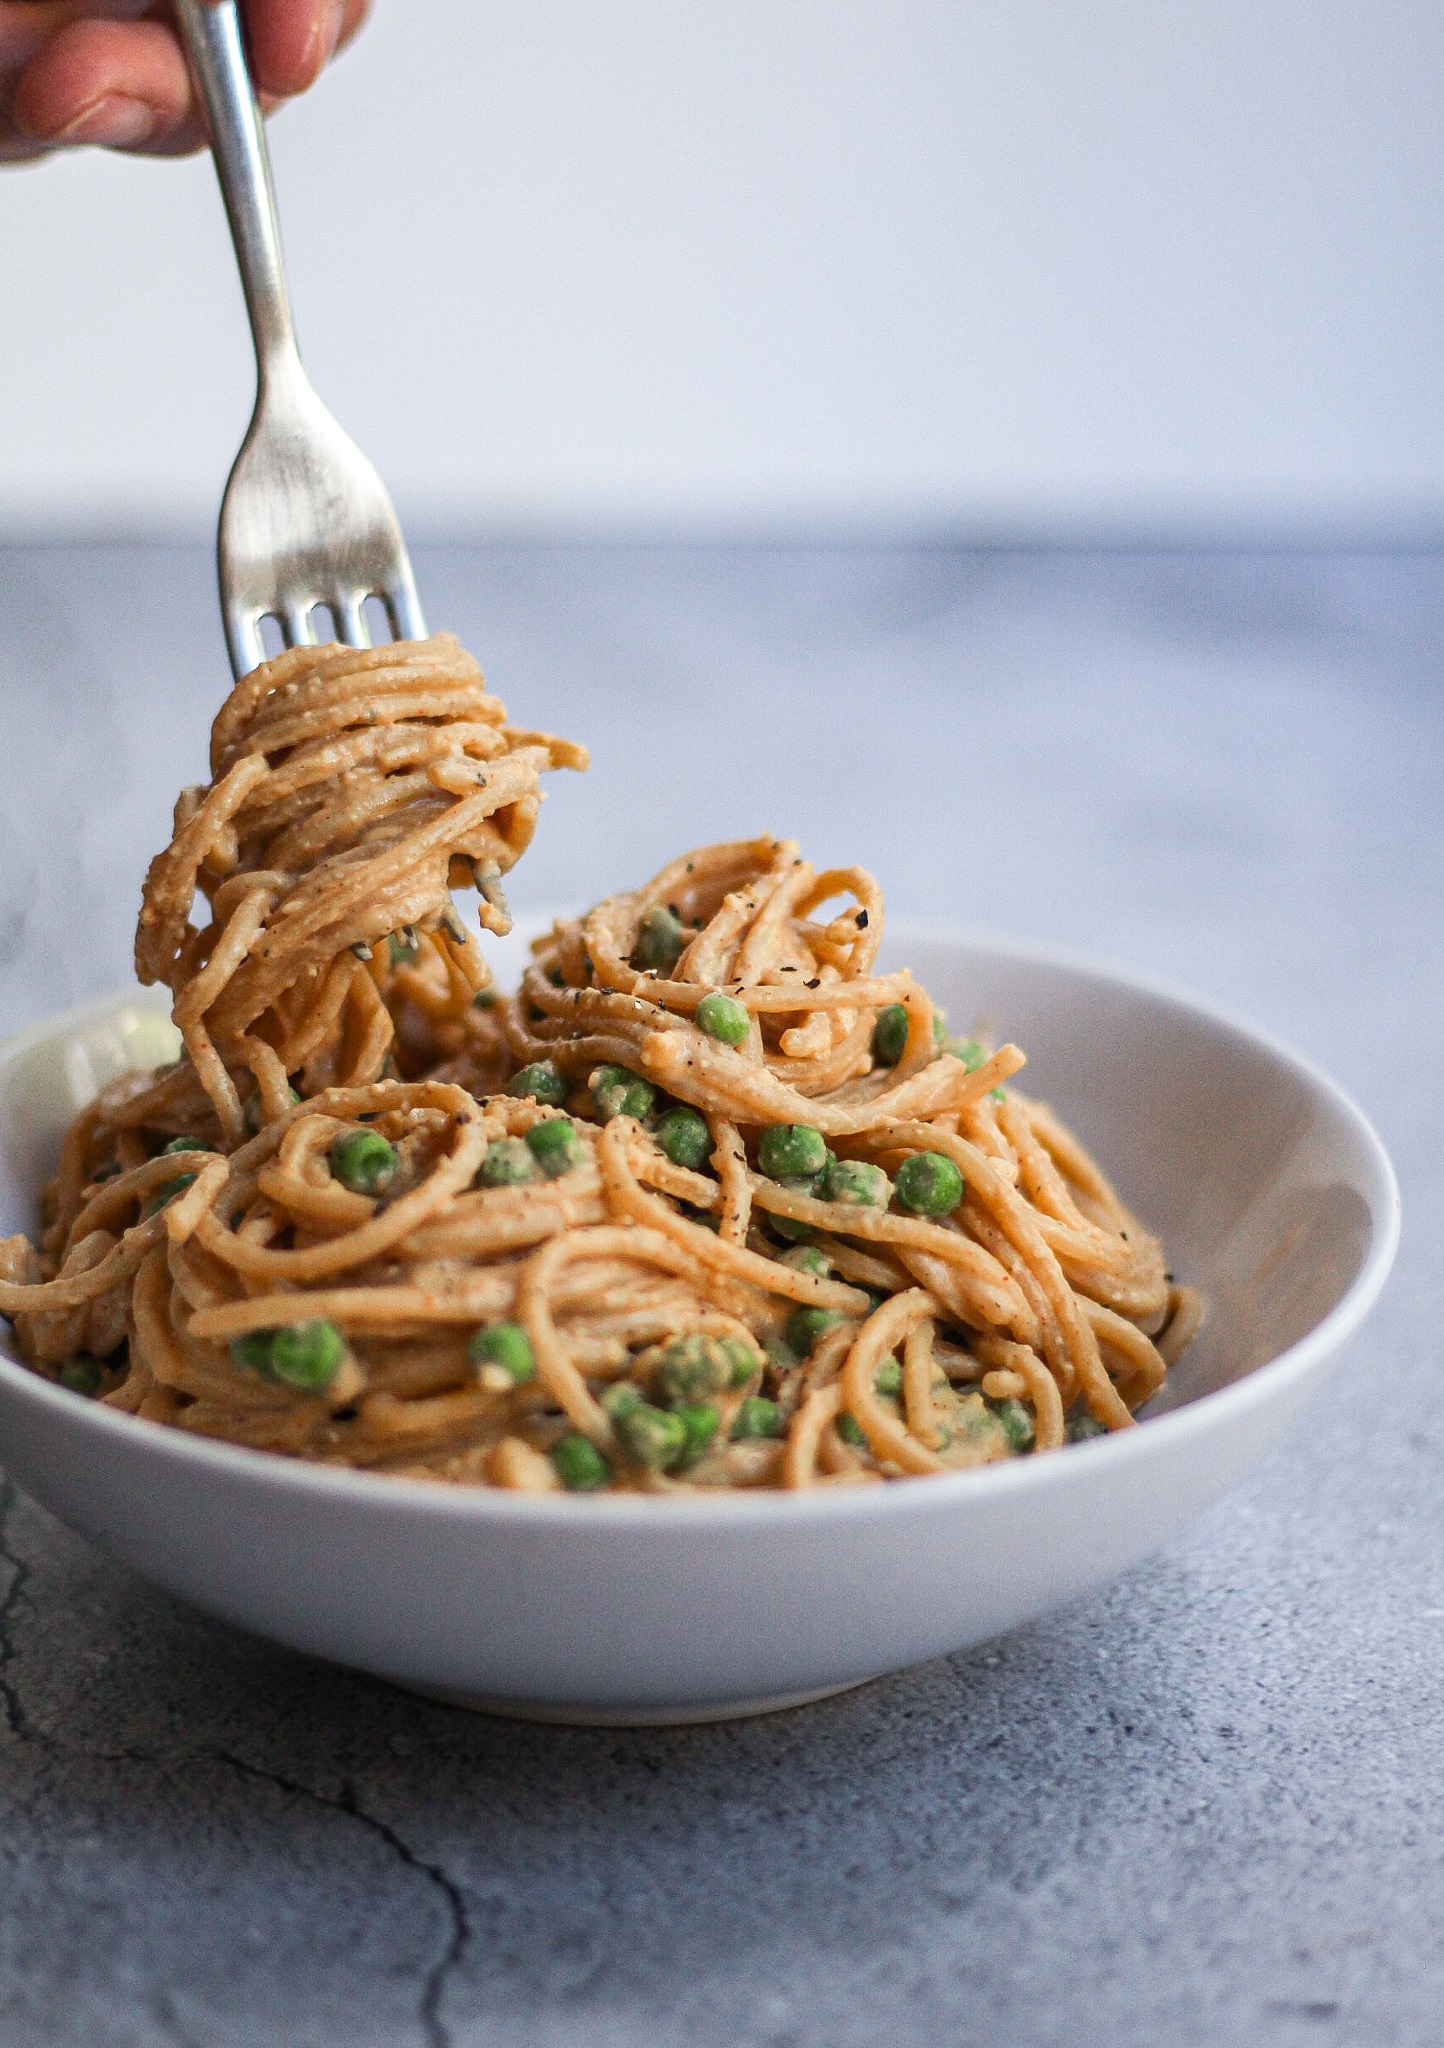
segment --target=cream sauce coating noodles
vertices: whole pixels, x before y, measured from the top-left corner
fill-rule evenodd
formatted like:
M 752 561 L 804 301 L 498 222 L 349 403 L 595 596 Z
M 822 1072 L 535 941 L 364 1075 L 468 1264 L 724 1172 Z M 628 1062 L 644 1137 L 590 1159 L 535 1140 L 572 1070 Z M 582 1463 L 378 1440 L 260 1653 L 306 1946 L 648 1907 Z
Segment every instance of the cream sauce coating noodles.
M 531 841 L 546 770 L 587 765 L 582 748 L 510 725 L 475 663 L 449 636 L 373 649 L 298 648 L 242 679 L 214 722 L 209 783 L 181 794 L 172 841 L 147 874 L 135 950 L 140 979 L 170 986 L 185 1053 L 171 1069 L 123 1076 L 78 1115 L 67 1134 L 39 1240 L 0 1243 L 0 1304 L 30 1365 L 66 1386 L 146 1419 L 247 1446 L 379 1472 L 535 1491 L 675 1491 L 851 1485 L 968 1468 L 1130 1425 L 1199 1325 L 1202 1305 L 1056 1115 L 1014 1088 L 1024 1053 L 953 1037 L 918 981 L 876 967 L 884 910 L 875 880 L 856 867 L 816 871 L 791 841 L 766 838 L 701 848 L 542 939 L 517 994 L 502 998 L 450 892 L 476 888 L 481 933 L 510 928 L 501 879 Z

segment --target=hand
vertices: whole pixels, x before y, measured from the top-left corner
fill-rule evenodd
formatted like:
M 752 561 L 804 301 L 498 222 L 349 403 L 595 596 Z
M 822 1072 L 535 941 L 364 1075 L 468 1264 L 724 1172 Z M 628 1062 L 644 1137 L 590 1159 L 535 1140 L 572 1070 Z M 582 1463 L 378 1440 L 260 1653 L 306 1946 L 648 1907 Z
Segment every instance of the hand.
M 151 155 L 184 154 L 205 144 L 205 132 L 187 66 L 168 8 L 154 0 L 0 0 L 0 162 L 33 159 L 61 147 L 87 144 Z M 253 76 L 265 109 L 309 88 L 332 55 L 358 31 L 368 10 L 369 0 L 241 0 Z

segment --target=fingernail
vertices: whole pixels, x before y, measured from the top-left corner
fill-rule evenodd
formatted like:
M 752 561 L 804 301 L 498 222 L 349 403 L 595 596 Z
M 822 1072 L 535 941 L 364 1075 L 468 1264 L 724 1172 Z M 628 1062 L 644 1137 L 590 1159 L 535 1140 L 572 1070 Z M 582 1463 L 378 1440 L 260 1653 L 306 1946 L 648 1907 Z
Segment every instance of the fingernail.
M 56 144 L 127 148 L 145 141 L 153 132 L 156 121 L 155 111 L 143 102 L 127 96 L 108 95 L 88 108 L 61 131 L 45 139 Z

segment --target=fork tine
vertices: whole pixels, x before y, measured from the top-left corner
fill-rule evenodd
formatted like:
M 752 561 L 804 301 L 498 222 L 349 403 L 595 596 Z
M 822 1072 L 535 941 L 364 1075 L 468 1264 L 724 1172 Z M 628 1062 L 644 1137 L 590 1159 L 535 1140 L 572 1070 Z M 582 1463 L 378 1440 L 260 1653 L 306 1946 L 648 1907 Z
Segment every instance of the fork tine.
M 355 593 L 349 593 L 332 601 L 331 607 L 338 638 L 344 645 L 361 648 L 369 646 L 369 638 L 361 608 L 362 599 Z
M 292 648 L 313 644 L 309 604 L 300 604 L 293 601 L 286 604 L 282 614 L 282 622 L 287 646 Z
M 266 658 L 260 632 L 260 614 L 244 612 L 227 608 L 224 621 L 228 650 L 234 675 L 238 679 L 261 665 Z
M 357 592 L 331 599 L 330 607 L 341 644 L 357 648 L 367 648 L 370 642 L 362 610 L 362 598 Z
M 385 600 L 396 636 L 401 639 L 419 640 L 426 638 L 426 627 L 409 561 L 403 550 L 396 586 L 385 593 Z

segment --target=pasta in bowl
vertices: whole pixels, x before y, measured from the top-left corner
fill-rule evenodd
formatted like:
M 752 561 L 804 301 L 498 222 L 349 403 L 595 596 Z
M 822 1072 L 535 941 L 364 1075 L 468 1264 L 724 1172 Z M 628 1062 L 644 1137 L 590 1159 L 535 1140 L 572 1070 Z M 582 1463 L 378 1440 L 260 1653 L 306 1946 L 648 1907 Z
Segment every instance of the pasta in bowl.
M 1302 1373 L 1267 1375 L 1136 1431 L 1132 1419 L 1313 1342 L 1316 1370 L 1382 1279 L 1392 1225 L 1387 1166 L 1358 1115 L 1294 1064 L 1185 1006 L 1083 972 L 947 944 L 885 952 L 877 886 L 857 869 L 816 874 L 788 841 L 762 838 L 689 853 L 649 882 L 543 932 L 516 994 L 499 996 L 450 891 L 474 883 L 482 933 L 509 923 L 500 878 L 531 837 L 545 769 L 584 761 L 567 743 L 513 728 L 455 642 L 392 650 L 300 650 L 243 682 L 216 723 L 210 785 L 181 797 L 174 840 L 146 880 L 137 966 L 172 991 L 181 1058 L 125 1060 L 126 1018 L 152 1031 L 154 1011 L 124 1005 L 14 1048 L 0 1074 L 10 1228 L 0 1300 L 30 1371 L 0 1370 L 0 1452 L 19 1477 L 105 1546 L 218 1613 L 405 1681 L 539 1711 L 621 1717 L 733 1710 L 836 1685 L 988 1633 L 1126 1561 L 1259 1451 Z M 1046 1089 L 1120 1157 L 1170 1246 L 1168 1258 L 1075 1136 L 1017 1084 L 1019 1046 L 950 1033 L 953 1018 L 996 1017 L 1038 1054 Z M 1201 1145 L 1205 1084 L 1246 1084 L 1267 1103 L 1275 1151 Z M 61 1137 L 55 1063 L 77 1085 L 39 1247 L 23 1234 L 40 1158 Z M 1306 1125 L 1332 1159 L 1326 1197 L 1298 1176 Z M 897 1543 L 909 1546 L 908 1597 L 895 1590 Z
M 177 1074 L 120 1077 L 73 1125 L 47 1242 L 57 1276 L 0 1290 L 33 1362 L 135 1414 L 232 1441 L 370 1469 L 536 1490 L 812 1484 L 963 1469 L 1130 1422 L 1199 1322 L 1198 1296 L 1172 1282 L 1158 1247 L 1051 1113 L 1001 1085 L 1022 1056 L 936 1036 L 937 1011 L 909 974 L 806 977 L 847 1003 L 835 1028 L 861 1047 L 866 1077 L 802 1094 L 804 1056 L 752 1061 L 697 1021 L 719 976 L 704 943 L 735 910 L 739 868 L 761 902 L 783 881 L 801 900 L 840 881 L 816 876 L 785 841 L 695 854 L 690 898 L 671 870 L 638 896 L 549 933 L 517 996 L 486 1009 L 463 1051 L 422 1077 L 333 1086 L 289 1105 L 228 1155 L 216 1120 L 182 1097 L 187 1131 L 174 1135 Z M 619 924 L 628 959 L 659 895 L 696 910 L 701 981 L 644 970 L 620 997 L 580 963 Z M 733 964 L 722 978 L 745 1031 L 786 978 L 747 982 Z M 444 990 L 435 964 L 400 968 L 408 989 Z M 35 1258 L 24 1238 L 9 1241 L 12 1265 Z M 510 1081 L 488 1093 L 485 1072 L 512 1066 Z M 795 920 L 786 922 L 786 951 L 806 950 Z

